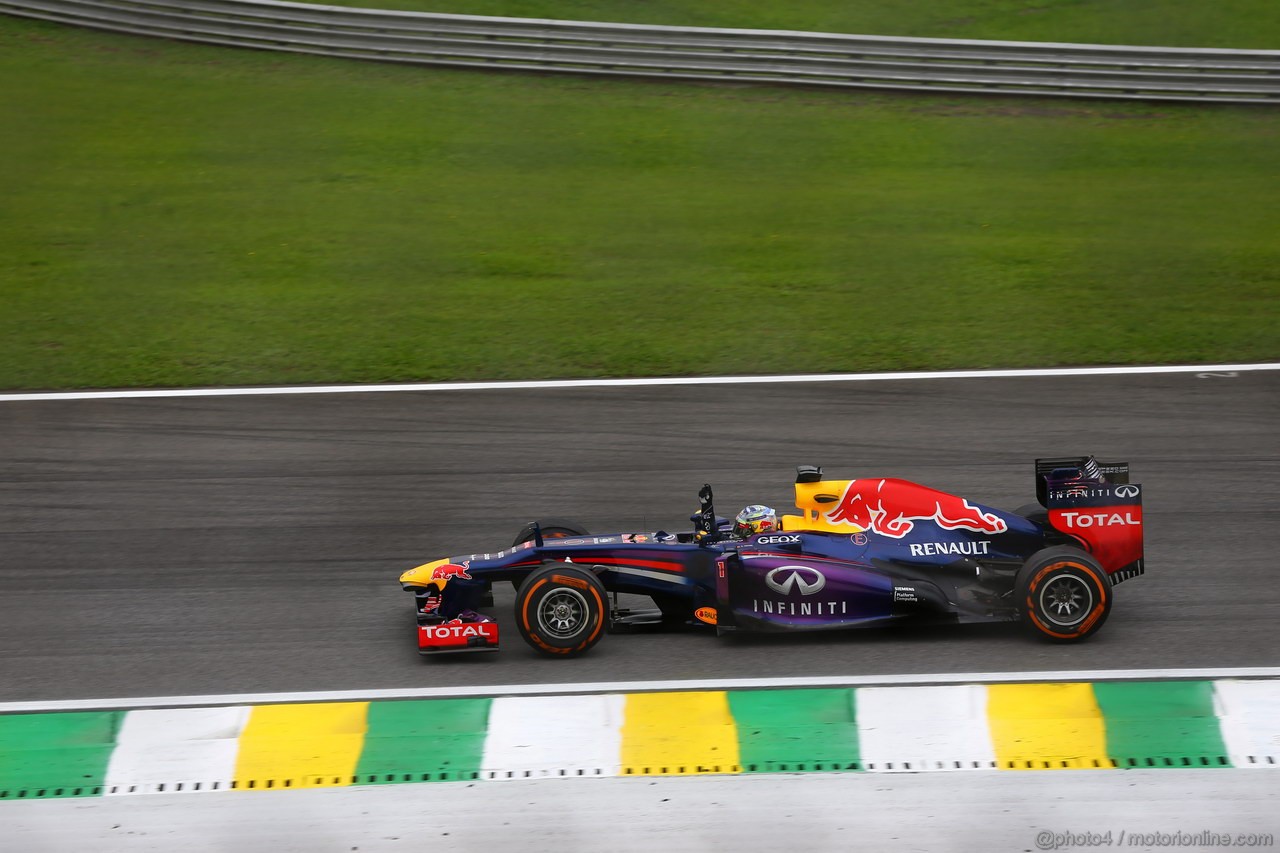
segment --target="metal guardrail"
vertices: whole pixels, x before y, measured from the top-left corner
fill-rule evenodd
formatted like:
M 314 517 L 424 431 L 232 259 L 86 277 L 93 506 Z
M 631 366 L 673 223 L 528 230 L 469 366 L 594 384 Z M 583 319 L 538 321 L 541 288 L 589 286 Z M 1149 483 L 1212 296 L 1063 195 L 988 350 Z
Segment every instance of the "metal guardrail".
M 883 37 L 778 31 L 695 28 L 469 16 L 321 6 L 263 0 L 0 0 L 0 13 L 126 33 L 217 44 L 359 59 L 492 69 L 563 72 L 721 81 L 974 93 L 1004 93 L 1080 97 L 1280 104 L 1280 51 L 1147 47 Z

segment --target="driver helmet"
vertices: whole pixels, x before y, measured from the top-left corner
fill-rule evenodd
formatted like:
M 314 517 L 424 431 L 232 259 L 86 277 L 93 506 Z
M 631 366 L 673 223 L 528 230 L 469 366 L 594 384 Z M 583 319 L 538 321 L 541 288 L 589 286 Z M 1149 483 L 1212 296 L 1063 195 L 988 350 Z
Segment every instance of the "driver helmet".
M 753 534 L 777 530 L 778 526 L 777 515 L 774 509 L 763 505 L 748 505 L 735 517 L 734 534 L 744 538 Z

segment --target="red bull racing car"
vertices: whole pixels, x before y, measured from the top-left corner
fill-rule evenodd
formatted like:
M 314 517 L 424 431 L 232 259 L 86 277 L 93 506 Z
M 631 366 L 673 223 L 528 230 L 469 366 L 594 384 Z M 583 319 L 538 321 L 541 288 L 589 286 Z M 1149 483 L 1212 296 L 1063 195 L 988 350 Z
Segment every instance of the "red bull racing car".
M 918 484 L 892 478 L 825 479 L 820 468 L 800 466 L 795 483 L 796 514 L 780 516 L 770 530 L 743 534 L 715 514 L 710 485 L 700 491 L 701 506 L 687 532 L 654 531 L 592 535 L 575 523 L 556 520 L 531 521 L 505 550 L 440 558 L 402 573 L 399 583 L 413 595 L 421 654 L 498 650 L 498 623 L 478 610 L 489 602 L 494 583 L 511 582 L 516 588 L 515 619 L 522 638 L 539 653 L 560 658 L 583 654 L 614 628 L 642 624 L 701 628 L 718 632 L 831 630 L 899 623 L 1021 622 L 1033 633 L 1054 642 L 1079 641 L 1097 632 L 1111 611 L 1114 585 L 1143 573 L 1142 486 L 1129 483 L 1128 463 L 1102 463 L 1090 456 L 1036 460 L 1036 503 L 1006 513 Z M 618 593 L 648 595 L 657 607 L 643 612 L 618 608 Z

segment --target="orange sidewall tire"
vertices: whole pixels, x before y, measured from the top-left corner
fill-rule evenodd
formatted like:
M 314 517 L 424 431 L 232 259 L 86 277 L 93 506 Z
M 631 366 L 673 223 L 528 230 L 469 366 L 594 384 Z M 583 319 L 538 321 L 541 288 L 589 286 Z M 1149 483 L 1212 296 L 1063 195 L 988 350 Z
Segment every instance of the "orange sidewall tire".
M 608 610 L 603 586 L 593 573 L 569 564 L 551 563 L 534 572 L 517 593 L 516 610 L 517 625 L 522 635 L 534 649 L 549 656 L 570 657 L 584 653 L 602 638 L 607 622 Z M 584 617 L 589 625 L 584 635 L 562 646 L 542 634 L 538 626 L 537 609 L 543 598 L 561 586 L 573 589 L 585 597 L 588 610 Z M 581 581 L 570 585 L 555 581 L 552 575 L 561 575 L 564 579 Z
M 1106 573 L 1084 552 L 1070 553 L 1078 549 L 1057 548 L 1048 550 L 1062 553 L 1044 554 L 1038 562 L 1034 555 L 1022 569 L 1028 574 L 1024 578 L 1021 572 L 1019 578 L 1020 598 L 1025 623 L 1042 636 L 1059 641 L 1076 641 L 1089 636 L 1097 630 L 1105 620 L 1112 605 L 1110 583 Z M 1087 580 L 1094 597 L 1089 613 L 1068 631 L 1054 624 L 1039 611 L 1037 594 L 1042 586 L 1055 576 L 1070 575 Z

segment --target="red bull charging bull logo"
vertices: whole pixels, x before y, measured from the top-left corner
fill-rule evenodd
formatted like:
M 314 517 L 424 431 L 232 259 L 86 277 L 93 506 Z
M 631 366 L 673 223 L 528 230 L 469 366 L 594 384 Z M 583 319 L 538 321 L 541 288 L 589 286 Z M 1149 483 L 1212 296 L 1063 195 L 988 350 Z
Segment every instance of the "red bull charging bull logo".
M 471 580 L 472 576 L 468 573 L 466 565 L 446 564 L 437 567 L 433 570 L 430 580 L 434 581 L 439 580 L 446 581 L 452 578 L 458 578 L 466 580 Z
M 834 525 L 850 525 L 894 538 L 901 538 L 911 531 L 916 521 L 930 521 L 947 530 L 960 529 L 985 533 L 1001 533 L 1007 530 L 1006 521 L 993 514 L 984 512 L 962 498 L 905 481 L 892 479 L 850 481 L 836 506 L 824 514 L 825 520 Z

